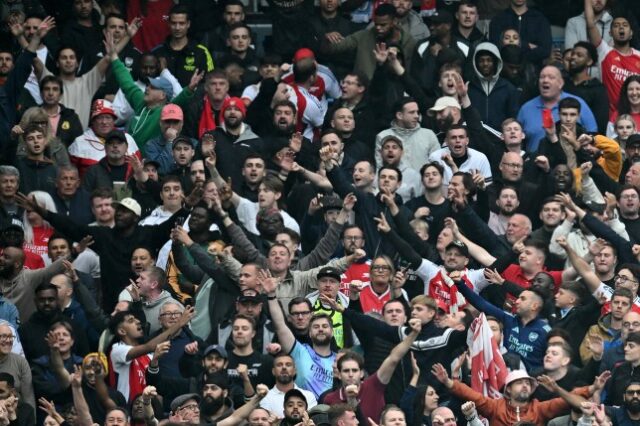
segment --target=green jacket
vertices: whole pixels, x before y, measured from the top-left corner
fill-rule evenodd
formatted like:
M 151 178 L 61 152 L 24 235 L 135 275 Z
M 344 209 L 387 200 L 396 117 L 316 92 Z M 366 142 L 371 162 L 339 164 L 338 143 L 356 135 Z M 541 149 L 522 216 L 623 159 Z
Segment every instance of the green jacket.
M 123 63 L 118 59 L 112 62 L 112 70 L 115 77 L 127 100 L 137 115 L 131 120 L 128 127 L 128 131 L 134 139 L 144 158 L 145 152 L 144 147 L 147 142 L 152 139 L 160 136 L 160 129 L 159 124 L 162 105 L 155 106 L 150 108 L 145 105 L 144 98 L 144 93 L 135 83 L 131 75 Z M 194 93 L 186 86 L 171 102 L 178 105 L 184 109 L 188 104 Z

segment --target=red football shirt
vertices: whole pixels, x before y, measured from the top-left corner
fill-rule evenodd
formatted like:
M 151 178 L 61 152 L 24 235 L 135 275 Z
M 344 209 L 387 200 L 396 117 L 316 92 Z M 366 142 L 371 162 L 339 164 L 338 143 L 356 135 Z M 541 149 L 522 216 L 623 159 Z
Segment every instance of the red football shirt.
M 615 116 L 622 86 L 627 77 L 634 74 L 640 74 L 640 52 L 634 49 L 627 56 L 621 53 L 607 44 L 606 42 L 602 41 L 597 48 L 600 61 L 602 81 L 608 93 L 609 100 L 610 122 Z

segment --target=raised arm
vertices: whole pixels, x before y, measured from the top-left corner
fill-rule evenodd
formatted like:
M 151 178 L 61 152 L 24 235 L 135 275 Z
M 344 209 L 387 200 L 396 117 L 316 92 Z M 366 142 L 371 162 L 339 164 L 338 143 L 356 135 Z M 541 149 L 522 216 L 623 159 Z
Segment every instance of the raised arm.
M 76 365 L 74 368 L 74 372 L 71 376 L 71 385 L 73 401 L 73 404 L 76 410 L 77 416 L 76 421 L 78 426 L 93 426 L 93 420 L 91 416 L 90 410 L 82 390 L 82 370 Z
M 164 342 L 187 325 L 193 316 L 194 312 L 194 308 L 190 306 L 185 308 L 178 322 L 170 327 L 162 333 L 143 344 L 132 347 L 126 355 L 126 360 L 129 361 L 147 353 L 154 352 L 159 344 Z
M 601 281 L 592 269 L 590 265 L 572 249 L 564 236 L 557 239 L 557 244 L 565 250 L 568 259 L 577 273 L 584 281 L 591 293 L 595 292 L 599 288 Z
M 482 247 L 465 237 L 460 231 L 455 220 L 451 218 L 445 218 L 445 227 L 451 228 L 454 239 L 462 241 L 467 247 L 471 256 L 478 262 L 484 266 L 490 266 L 496 261 L 496 257 L 495 257 Z
M 276 296 L 276 289 L 279 284 L 276 278 L 272 277 L 270 272 L 268 270 L 259 272 L 259 279 L 263 289 L 267 296 L 268 300 L 269 312 L 277 334 L 282 350 L 287 353 L 290 353 L 296 342 L 296 340 L 292 332 L 286 324 L 284 314 L 281 306 Z
M 258 384 L 256 387 L 255 395 L 243 405 L 235 410 L 229 417 L 217 422 L 217 426 L 237 426 L 246 420 L 250 416 L 251 411 L 259 406 L 260 402 L 266 395 L 268 391 L 268 387 L 263 384 Z
M 413 318 L 409 320 L 409 324 L 411 331 L 404 340 L 394 347 L 388 357 L 387 356 L 378 369 L 376 373 L 381 383 L 388 384 L 398 364 L 411 348 L 411 346 L 420 332 L 422 327 L 420 319 Z
M 461 280 L 456 280 L 455 284 L 457 287 L 459 292 L 477 309 L 482 312 L 486 313 L 488 315 L 493 316 L 499 319 L 504 323 L 504 321 L 507 315 L 502 309 L 496 307 L 477 294 L 471 289 L 467 286 L 465 282 Z
M 587 34 L 590 42 L 597 48 L 602 41 L 602 37 L 596 26 L 595 14 L 593 9 L 592 0 L 584 0 L 584 12 L 587 29 Z

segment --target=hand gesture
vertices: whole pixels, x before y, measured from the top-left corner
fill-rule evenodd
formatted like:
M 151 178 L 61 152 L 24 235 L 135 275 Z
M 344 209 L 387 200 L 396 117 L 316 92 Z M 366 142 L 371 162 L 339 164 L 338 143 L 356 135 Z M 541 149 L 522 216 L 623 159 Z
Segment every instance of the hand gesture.
M 269 388 L 264 384 L 259 384 L 256 386 L 255 393 L 258 398 L 264 398 L 267 394 L 269 390 Z
M 567 125 L 561 125 L 561 137 L 566 141 L 572 146 L 574 150 L 579 150 L 580 146 L 577 141 L 575 130 L 570 129 Z
M 446 165 L 453 169 L 457 169 L 457 167 L 450 153 L 443 153 L 441 157 L 442 161 L 445 162 Z
M 200 72 L 198 68 L 197 67 L 191 77 L 188 87 L 191 91 L 195 91 L 198 85 L 204 77 L 205 71 Z
M 80 280 L 76 272 L 75 268 L 71 262 L 63 258 L 62 262 L 65 269 L 65 275 L 66 275 L 71 279 L 72 283 L 75 283 Z
M 143 391 L 142 395 L 143 403 L 149 404 L 152 400 L 158 396 L 157 390 L 156 387 L 152 386 L 146 386 Z
M 556 393 L 559 387 L 555 380 L 550 377 L 547 375 L 541 375 L 537 377 L 537 379 L 539 384 L 546 388 L 549 392 Z
M 345 392 L 348 400 L 349 399 L 354 399 L 358 397 L 359 391 L 359 386 L 354 384 L 346 386 L 345 388 Z
M 487 280 L 488 281 L 493 284 L 501 285 L 504 283 L 505 279 L 498 273 L 496 269 L 485 268 L 484 271 L 484 275 Z
M 453 235 L 455 239 L 460 239 L 461 234 L 458 226 L 456 220 L 450 217 L 448 217 L 444 219 L 444 226 L 447 228 L 451 229 Z
M 430 209 L 427 207 L 419 207 L 414 213 L 414 218 L 422 218 L 429 217 L 430 215 Z
M 0 426 L 9 426 L 11 420 L 9 419 L 9 415 L 8 411 L 6 407 L 5 401 L 1 400 L 0 401 Z
M 595 240 L 590 244 L 588 249 L 590 254 L 594 257 L 598 255 L 604 248 L 606 246 L 606 242 L 603 238 L 598 238 Z
M 118 58 L 118 54 L 115 41 L 114 42 L 113 34 L 109 33 L 105 33 L 105 39 L 103 42 L 104 46 L 105 54 L 108 57 L 112 60 L 114 60 Z
M 129 164 L 132 168 L 132 170 L 135 174 L 139 174 L 143 172 L 143 165 L 139 158 L 135 155 L 125 155 L 125 162 Z
M 580 165 L 580 169 L 581 175 L 583 178 L 587 177 L 592 169 L 593 165 L 591 162 L 585 162 Z
M 583 147 L 592 143 L 593 143 L 594 139 L 595 138 L 587 133 L 583 133 L 583 134 L 579 136 L 577 140 L 581 147 L 582 146 Z
M 87 247 L 90 247 L 94 242 L 93 238 L 91 235 L 87 235 L 84 237 L 76 244 L 74 249 L 77 254 L 79 254 L 85 251 Z
M 130 23 L 126 25 L 126 30 L 128 37 L 132 39 L 137 33 L 141 27 L 143 23 L 143 21 L 141 17 L 135 17 Z
M 566 250 L 569 246 L 566 237 L 562 236 L 556 238 L 556 243 L 562 248 Z
M 216 163 L 216 155 L 215 151 L 216 141 L 212 133 L 204 133 L 201 139 L 201 149 L 203 157 L 208 158 L 214 156 L 212 164 L 206 164 L 207 168 L 211 169 L 211 168 L 215 167 Z
M 358 280 L 352 280 L 349 284 L 349 291 L 350 295 L 355 295 L 353 296 L 359 295 L 363 288 L 364 288 L 364 284 L 362 281 Z
M 186 345 L 185 344 L 184 352 L 190 355 L 196 355 L 198 352 L 198 345 L 199 347 L 197 340 Z
M 168 340 L 163 342 L 162 342 L 157 345 L 154 351 L 153 359 L 159 359 L 169 351 L 171 346 L 171 342 Z
M 23 14 L 11 14 L 8 19 L 8 25 L 11 33 L 13 37 L 17 39 L 24 34 L 24 16 L 20 16 Z
M 59 351 L 60 347 L 57 336 L 53 331 L 49 331 L 45 337 L 45 340 L 47 344 L 51 351 L 52 350 Z
M 565 206 L 565 209 L 575 212 L 575 211 L 577 207 L 569 194 L 562 192 L 560 194 L 556 194 L 554 197 L 555 200 L 561 203 Z
M 604 197 L 606 205 L 606 210 L 607 214 L 609 217 L 609 219 L 613 218 L 615 210 L 617 206 L 617 200 L 614 194 L 613 194 L 609 192 L 605 192 L 605 196 Z
M 598 376 L 596 377 L 593 384 L 594 390 L 595 391 L 602 391 L 604 388 L 607 382 L 611 377 L 612 376 L 611 372 L 608 370 L 603 372 Z
M 368 423 L 369 421 L 369 426 L 381 426 L 377 424 L 372 418 L 368 417 L 367 416 Z
M 320 211 L 322 207 L 321 202 L 322 194 L 319 194 L 311 200 L 308 209 L 308 214 L 311 216 L 315 215 L 318 211 Z
M 189 208 L 193 207 L 200 202 L 204 193 L 204 189 L 203 189 L 202 185 L 196 185 L 191 192 L 185 199 L 185 203 Z
M 456 93 L 459 101 L 466 98 L 468 94 L 468 88 L 469 82 L 465 83 L 462 77 L 459 73 L 455 72 L 453 75 L 454 80 L 456 89 Z
M 244 379 L 249 377 L 248 374 L 248 367 L 246 364 L 242 364 L 242 363 L 237 365 L 236 370 L 239 376 Z
M 231 199 L 233 195 L 232 185 L 232 181 L 231 177 L 229 177 L 226 182 L 218 191 L 220 200 L 223 204 L 231 200 Z
M 442 384 L 446 384 L 449 379 L 449 376 L 447 371 L 443 365 L 439 363 L 437 363 L 433 365 L 432 369 L 432 373 L 437 380 Z
M 35 200 L 34 196 L 26 196 L 25 194 L 18 192 L 15 196 L 15 200 L 18 206 L 22 208 L 27 211 L 32 211 L 36 213 L 41 216 L 45 216 L 47 211 L 47 210 L 39 205 Z
M 332 160 L 334 153 L 330 146 L 325 146 L 319 150 L 319 156 L 321 161 L 326 163 Z
M 514 243 L 512 247 L 512 250 L 516 253 L 520 254 L 524 252 L 524 247 L 525 249 L 524 242 L 528 236 L 525 235 L 525 236 L 521 238 Z
M 187 306 L 183 311 L 178 323 L 182 327 L 183 327 L 187 326 L 193 317 L 195 313 L 195 310 L 193 306 Z
M 480 190 L 484 191 L 486 187 L 486 183 L 485 178 L 480 172 L 479 170 L 473 170 L 471 175 L 473 181 L 478 188 Z
M 272 276 L 271 272 L 267 269 L 263 270 L 260 270 L 258 274 L 258 281 L 265 293 L 270 294 L 274 294 L 278 286 L 279 282 L 276 278 Z
M 580 408 L 584 416 L 590 417 L 593 415 L 594 409 L 594 403 L 591 401 L 584 401 L 580 403 Z
M 640 245 L 638 244 L 634 244 L 632 247 L 632 253 L 638 260 L 640 257 Z
M 130 285 L 126 287 L 126 289 L 129 293 L 133 301 L 138 301 L 142 298 L 139 291 L 139 287 L 137 283 L 131 279 L 130 280 Z
M 409 321 L 409 326 L 411 329 L 411 333 L 418 334 L 419 334 L 422 328 L 422 324 L 420 320 L 416 318 L 411 318 Z
M 550 165 L 549 160 L 546 156 L 542 155 L 540 155 L 536 157 L 534 161 L 535 165 L 541 169 L 547 174 L 550 170 Z
M 13 139 L 17 139 L 20 135 L 24 134 L 24 130 L 22 128 L 19 124 L 17 124 L 13 126 L 11 130 L 11 138 Z
M 37 29 L 37 36 L 41 39 L 43 39 L 48 33 L 50 31 L 56 26 L 55 19 L 51 16 L 47 16 L 39 25 Z
M 303 136 L 300 132 L 297 132 L 293 133 L 289 141 L 289 148 L 295 153 L 299 153 L 301 149 L 303 140 Z
M 347 260 L 351 263 L 357 261 L 366 257 L 366 252 L 362 249 L 356 249 L 353 254 L 349 255 Z
M 338 312 L 342 312 L 344 311 L 344 307 L 335 300 L 323 294 L 319 295 L 320 301 L 324 306 L 328 306 L 333 310 Z
M 267 353 L 274 356 L 281 352 L 282 349 L 280 344 L 276 343 L 271 343 L 267 345 L 266 349 Z
M 189 246 L 193 244 L 193 240 L 190 237 L 187 231 L 181 226 L 176 226 L 171 232 L 171 239 L 176 242 Z
M 343 200 L 343 207 L 341 208 L 347 212 L 352 212 L 357 201 L 357 198 L 354 193 L 348 193 Z
M 604 404 L 595 404 L 594 402 L 593 411 L 596 420 L 600 426 L 603 426 L 606 420 L 606 415 L 605 411 Z
M 412 375 L 415 377 L 419 377 L 420 375 L 420 369 L 418 365 L 417 361 L 413 352 L 410 352 L 410 356 L 412 368 Z
M 64 423 L 64 418 L 57 412 L 54 403 L 42 397 L 38 399 L 38 404 L 39 408 L 50 416 L 60 424 Z
M 382 42 L 383 43 L 377 43 L 373 51 L 376 61 L 378 65 L 382 65 L 383 64 L 388 60 L 389 52 L 387 48 L 386 43 Z
M 344 38 L 339 32 L 333 31 L 335 32 L 330 32 L 325 34 L 325 38 L 332 44 L 337 44 L 343 40 Z
M 82 381 L 82 374 L 83 376 L 82 370 L 79 366 L 75 365 L 74 366 L 74 372 L 70 375 L 71 383 L 72 387 L 79 388 L 81 387 Z
M 397 270 L 395 274 L 393 280 L 393 288 L 396 289 L 401 289 L 404 285 L 406 283 L 407 277 L 404 270 Z
M 476 407 L 474 402 L 472 401 L 468 401 L 461 405 L 461 410 L 463 414 L 467 419 L 477 416 Z
M 385 217 L 384 213 L 381 213 L 379 217 L 375 217 L 373 218 L 374 220 L 377 224 L 377 228 L 378 232 L 385 234 L 390 232 L 391 228 Z

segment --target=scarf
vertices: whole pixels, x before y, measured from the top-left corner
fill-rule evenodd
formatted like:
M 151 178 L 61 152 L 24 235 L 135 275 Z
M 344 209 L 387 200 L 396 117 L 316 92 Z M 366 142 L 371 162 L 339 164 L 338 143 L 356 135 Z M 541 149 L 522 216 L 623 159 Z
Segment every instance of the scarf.
M 216 124 L 214 118 L 213 111 L 209 97 L 205 95 L 204 98 L 204 104 L 202 112 L 200 117 L 198 129 L 198 137 L 201 138 L 204 133 L 216 129 Z

